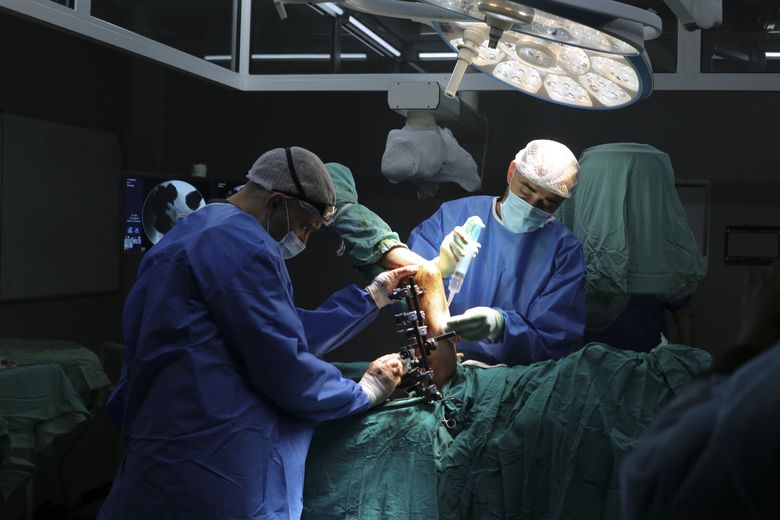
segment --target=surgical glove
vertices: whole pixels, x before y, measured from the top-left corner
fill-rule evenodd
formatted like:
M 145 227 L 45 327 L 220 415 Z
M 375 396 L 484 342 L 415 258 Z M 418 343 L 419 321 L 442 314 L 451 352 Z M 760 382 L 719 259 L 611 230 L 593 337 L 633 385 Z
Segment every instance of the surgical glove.
M 480 341 L 486 339 L 494 341 L 502 337 L 504 329 L 504 317 L 501 311 L 493 308 L 485 307 L 475 307 L 467 310 L 464 314 L 450 317 L 445 324 L 445 332 L 453 331 L 462 338 L 468 341 Z
M 456 226 L 450 233 L 445 236 L 440 246 L 440 255 L 434 259 L 434 263 L 442 274 L 442 278 L 446 278 L 452 275 L 456 267 L 458 262 L 464 256 L 464 248 L 467 241 L 462 226 Z
M 372 282 L 365 288 L 375 302 L 379 310 L 392 302 L 389 297 L 390 292 L 394 290 L 401 281 L 417 273 L 420 268 L 416 265 L 411 265 L 383 272 L 376 276 Z
M 439 256 L 434 259 L 434 262 L 442 274 L 442 278 L 446 278 L 452 275 L 459 261 L 465 255 L 465 247 L 469 239 L 468 239 L 463 226 L 456 226 L 444 239 L 441 244 Z
M 358 384 L 368 396 L 372 407 L 385 401 L 396 388 L 400 381 L 405 369 L 405 363 L 398 353 L 385 355 L 372 362 Z

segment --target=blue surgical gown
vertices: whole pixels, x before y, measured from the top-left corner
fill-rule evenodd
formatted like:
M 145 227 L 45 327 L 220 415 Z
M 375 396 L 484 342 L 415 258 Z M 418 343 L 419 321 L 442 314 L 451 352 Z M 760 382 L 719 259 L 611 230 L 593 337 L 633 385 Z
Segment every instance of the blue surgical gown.
M 757 356 L 729 375 L 715 375 L 695 381 L 663 410 L 641 437 L 637 447 L 624 459 L 620 473 L 621 492 L 624 515 L 627 519 L 757 518 L 780 519 L 780 497 L 777 492 L 780 481 L 780 362 L 780 341 L 769 350 Z
M 444 203 L 436 213 L 413 230 L 408 241 L 409 247 L 423 257 L 432 258 L 438 255 L 441 241 L 455 226 L 462 225 L 470 215 L 479 215 L 486 225 L 479 237 L 481 249 L 469 268 L 460 292 L 455 296 L 450 308 L 451 315 L 461 314 L 471 307 L 482 306 L 500 308 L 504 315 L 504 335 L 496 341 L 459 342 L 458 349 L 466 359 L 474 359 L 491 364 L 504 363 L 511 366 L 565 356 L 580 342 L 584 329 L 584 297 L 585 269 L 581 244 L 567 228 L 553 220 L 533 232 L 516 234 L 508 230 L 499 221 L 494 208 L 496 197 L 475 196 Z
M 276 241 L 249 215 L 229 204 L 212 204 L 181 220 L 143 259 L 137 281 L 127 299 L 123 320 L 126 339 L 125 362 L 120 382 L 108 405 L 127 443 L 127 452 L 99 518 L 109 519 L 297 519 L 301 514 L 304 464 L 315 421 L 338 418 L 367 409 L 370 401 L 359 385 L 343 378 L 336 368 L 315 356 L 352 337 L 376 316 L 376 305 L 366 292 L 353 285 L 337 293 L 315 312 L 295 309 L 289 276 Z

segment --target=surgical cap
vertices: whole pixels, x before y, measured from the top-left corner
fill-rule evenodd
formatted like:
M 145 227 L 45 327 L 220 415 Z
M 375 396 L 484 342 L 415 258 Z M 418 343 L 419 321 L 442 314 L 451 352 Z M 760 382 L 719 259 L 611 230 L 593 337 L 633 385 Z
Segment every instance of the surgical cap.
M 563 144 L 550 140 L 535 140 L 528 143 L 526 147 L 518 152 L 514 160 L 517 169 L 527 178 L 541 187 L 549 190 L 565 198 L 569 198 L 577 181 L 579 170 L 579 164 L 572 152 Z
M 268 190 L 280 192 L 288 195 L 321 205 L 335 206 L 336 196 L 334 187 L 331 177 L 322 161 L 313 153 L 301 147 L 294 146 L 290 148 L 293 166 L 303 189 L 304 193 L 300 192 L 293 179 L 289 167 L 285 148 L 275 148 L 261 155 L 255 162 L 246 176 L 249 180 Z

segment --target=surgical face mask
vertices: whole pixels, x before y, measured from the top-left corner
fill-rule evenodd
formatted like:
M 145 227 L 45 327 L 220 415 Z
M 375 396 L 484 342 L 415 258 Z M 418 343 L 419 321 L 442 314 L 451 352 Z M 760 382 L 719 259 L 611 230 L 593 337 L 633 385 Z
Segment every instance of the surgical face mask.
M 522 198 L 514 194 L 510 189 L 507 197 L 501 205 L 502 215 L 502 223 L 506 228 L 515 233 L 525 233 L 534 231 L 544 226 L 545 223 L 553 217 L 550 214 L 533 206 Z
M 288 260 L 298 255 L 305 249 L 305 245 L 290 228 L 289 216 L 289 212 L 286 199 L 284 199 L 288 230 L 284 237 L 278 242 L 283 259 Z M 268 225 L 270 226 L 270 215 Z
M 279 243 L 282 255 L 282 257 L 286 260 L 290 259 L 301 253 L 305 248 L 305 244 L 291 231 L 288 232 Z

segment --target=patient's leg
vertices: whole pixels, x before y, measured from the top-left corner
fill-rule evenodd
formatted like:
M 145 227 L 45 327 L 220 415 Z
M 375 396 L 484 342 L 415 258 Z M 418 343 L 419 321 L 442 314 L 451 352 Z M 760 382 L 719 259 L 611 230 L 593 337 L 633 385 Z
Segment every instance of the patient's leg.
M 420 297 L 420 309 L 425 312 L 425 321 L 428 328 L 427 337 L 431 338 L 443 334 L 445 322 L 450 315 L 447 305 L 441 274 L 436 266 L 412 251 L 402 247 L 397 247 L 389 251 L 380 259 L 379 264 L 386 269 L 392 269 L 412 264 L 421 266 L 415 277 L 415 283 L 422 289 L 423 293 Z M 434 382 L 440 390 L 455 372 L 457 362 L 455 342 L 451 340 L 439 341 L 436 351 L 432 352 L 428 359 L 430 365 L 434 372 Z

